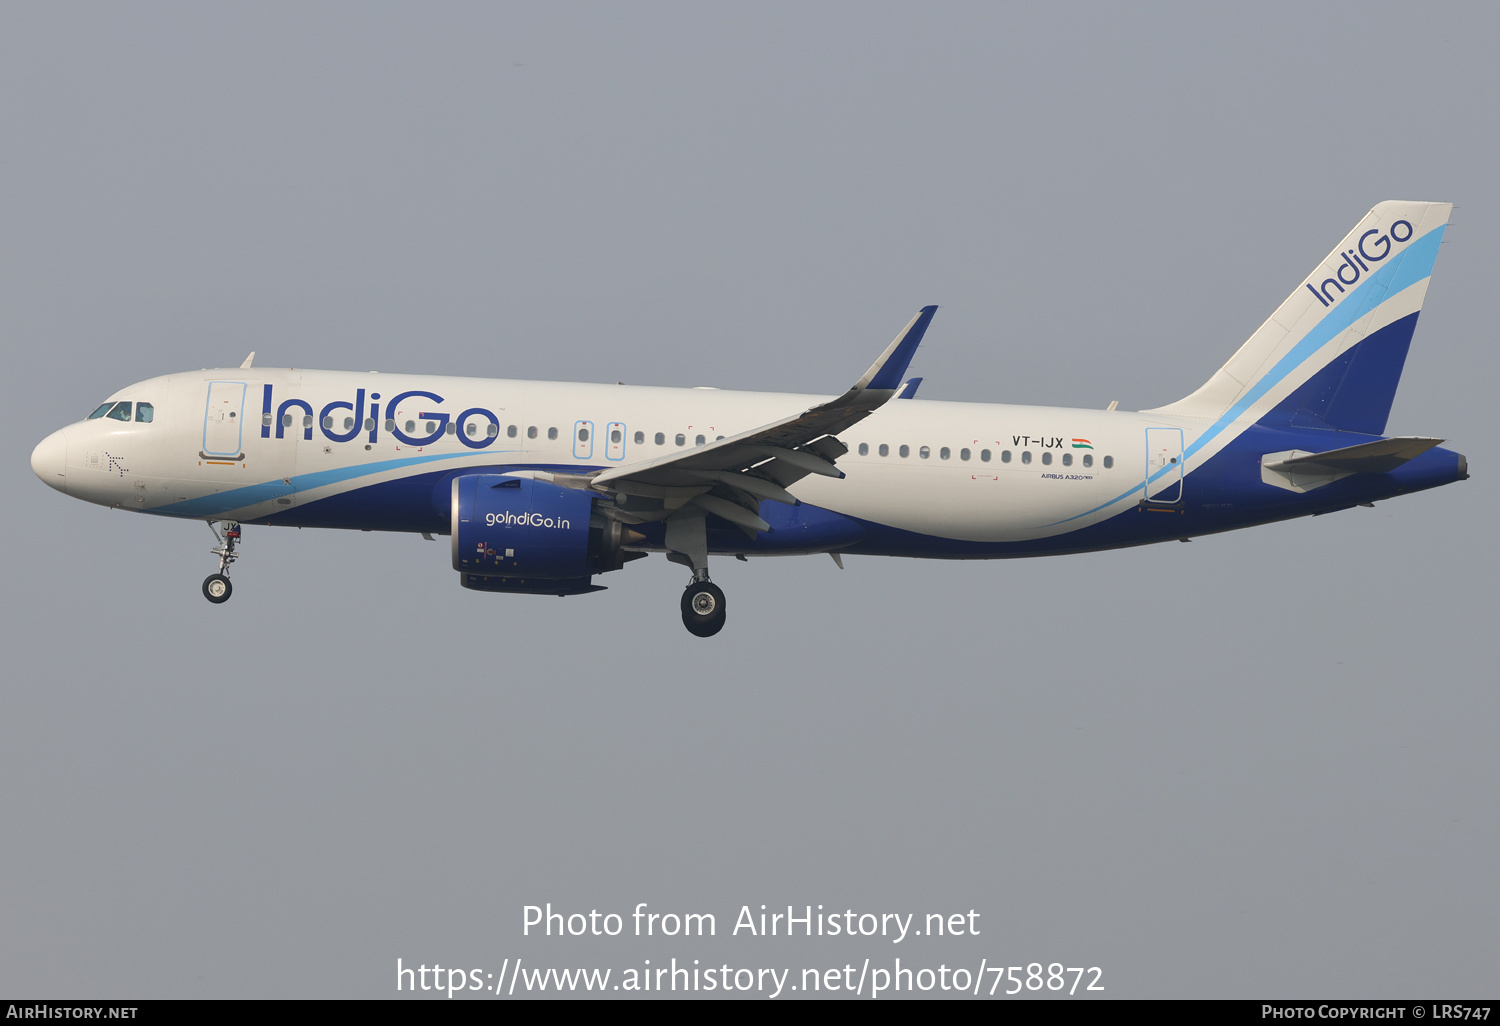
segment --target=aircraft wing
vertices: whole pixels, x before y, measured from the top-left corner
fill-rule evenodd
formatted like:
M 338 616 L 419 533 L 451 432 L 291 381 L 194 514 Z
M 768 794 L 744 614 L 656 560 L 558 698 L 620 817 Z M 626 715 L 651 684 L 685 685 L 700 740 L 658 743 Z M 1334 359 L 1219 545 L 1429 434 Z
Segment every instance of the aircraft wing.
M 797 504 L 785 487 L 810 474 L 843 478 L 834 463 L 849 450 L 835 436 L 867 416 L 896 395 L 909 364 L 937 308 L 927 305 L 916 315 L 850 389 L 837 398 L 796 414 L 715 442 L 622 467 L 608 469 L 587 479 L 586 487 L 618 496 L 615 514 L 628 521 L 660 520 L 692 507 L 721 516 L 750 533 L 769 529 L 757 513 L 762 498 Z M 619 495 L 647 500 L 634 510 L 630 501 L 619 502 Z

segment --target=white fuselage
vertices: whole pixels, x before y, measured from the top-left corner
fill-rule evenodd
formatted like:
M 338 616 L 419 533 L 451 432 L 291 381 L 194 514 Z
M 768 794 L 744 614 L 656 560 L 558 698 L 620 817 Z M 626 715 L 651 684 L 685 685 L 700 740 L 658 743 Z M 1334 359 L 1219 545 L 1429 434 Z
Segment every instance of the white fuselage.
M 117 392 L 113 400 L 151 403 L 155 415 L 149 424 L 98 418 L 59 431 L 57 488 L 93 503 L 171 516 L 256 522 L 345 492 L 436 470 L 495 465 L 586 470 L 638 462 L 728 436 L 805 409 L 822 399 L 798 394 L 347 372 L 258 368 L 210 370 L 149 379 Z M 1148 462 L 1146 427 L 1181 429 L 1189 442 L 1202 425 L 1193 420 L 1110 411 L 912 400 L 893 401 L 840 435 L 850 451 L 837 462 L 845 478 L 807 477 L 789 489 L 801 500 L 846 515 L 925 535 L 976 542 L 1022 541 L 1067 532 L 1108 515 L 1115 499 L 1144 483 Z

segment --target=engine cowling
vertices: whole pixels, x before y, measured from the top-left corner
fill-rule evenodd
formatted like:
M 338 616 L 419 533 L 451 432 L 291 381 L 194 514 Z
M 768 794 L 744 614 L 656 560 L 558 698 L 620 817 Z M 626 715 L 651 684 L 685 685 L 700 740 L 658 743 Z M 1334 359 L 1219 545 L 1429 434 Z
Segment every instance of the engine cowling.
M 594 515 L 595 497 L 590 493 L 528 478 L 497 474 L 468 474 L 453 479 L 451 514 L 452 564 L 465 587 L 478 590 L 544 594 L 575 594 L 601 589 L 591 583 L 591 575 L 616 569 L 643 554 L 622 552 L 622 545 L 641 537 L 616 522 Z

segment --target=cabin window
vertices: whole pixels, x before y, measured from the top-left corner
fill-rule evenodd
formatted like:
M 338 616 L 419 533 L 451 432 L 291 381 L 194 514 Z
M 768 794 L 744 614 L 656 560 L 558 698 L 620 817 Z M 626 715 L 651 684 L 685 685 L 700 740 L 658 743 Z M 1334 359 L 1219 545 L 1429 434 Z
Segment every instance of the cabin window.
M 1052 462 L 1052 452 L 1043 452 L 1041 455 L 1041 461 L 1043 465 L 1050 465 Z
M 326 416 L 322 419 L 321 426 L 325 429 L 332 429 L 333 425 L 333 420 L 331 416 Z
M 445 426 L 445 433 L 449 435 L 454 435 L 456 432 L 456 426 L 454 422 L 450 421 Z
M 980 453 L 980 458 L 982 462 L 989 462 L 991 459 L 991 451 L 987 449 L 983 449 Z M 1006 454 L 1002 454 L 1003 458 Z
M 904 444 L 899 447 L 898 453 L 901 458 L 907 458 L 910 454 L 910 447 Z
M 384 428 L 388 433 L 394 431 L 396 427 L 396 422 L 392 419 L 387 418 L 384 423 Z
M 675 436 L 675 444 L 679 447 L 686 446 L 686 436 L 682 433 L 677 433 Z
M 634 442 L 637 444 L 643 444 L 645 440 L 645 433 L 641 431 L 636 431 L 634 437 Z
M 470 437 L 476 436 L 477 432 L 477 425 L 471 421 L 465 425 L 466 434 Z
M 535 426 L 529 426 L 527 430 L 527 439 L 536 439 L 538 436 L 538 428 Z
M 374 430 L 375 426 L 375 420 L 372 418 L 366 418 L 363 425 L 363 430 L 368 431 Z M 471 429 L 470 433 L 473 433 L 472 429 L 473 425 L 470 425 Z
M 654 434 L 654 443 L 659 446 L 665 445 L 665 435 L 661 431 Z
M 939 452 L 940 459 L 947 460 L 951 457 L 951 450 L 947 447 L 942 447 Z
M 489 438 L 496 438 L 499 433 L 499 425 L 495 423 L 491 423 L 487 425 L 486 433 Z
M 1032 461 L 1032 454 L 1030 450 L 1026 450 L 1021 452 L 1021 462 L 1024 464 L 1030 464 Z
M 920 459 L 926 459 L 930 458 L 931 452 L 930 447 L 924 445 L 919 448 L 918 452 Z
M 549 427 L 547 434 L 548 440 L 556 440 L 559 433 L 557 427 Z
M 437 422 L 433 420 L 428 420 L 426 423 L 426 431 L 428 435 L 434 434 L 437 430 Z
M 1103 458 L 1103 466 L 1105 469 L 1109 469 L 1113 468 L 1114 462 L 1114 458 L 1108 455 Z
M 1012 454 L 1010 450 L 1005 450 L 1001 452 L 1001 462 L 1006 463 L 1010 463 L 1012 460 Z
M 312 427 L 313 419 L 311 414 L 305 414 L 302 419 L 302 425 L 304 429 L 308 429 Z
M 889 455 L 889 448 L 888 444 L 883 443 L 879 445 L 878 453 L 881 457 L 885 457 Z
M 971 457 L 971 450 L 967 448 L 961 448 L 959 456 L 962 461 L 969 461 Z
M 585 427 L 579 428 L 577 437 L 579 441 L 587 441 L 589 438 L 589 430 Z
M 869 444 L 861 442 L 858 447 L 858 454 L 861 456 L 866 456 L 869 452 Z
M 291 428 L 293 421 L 293 416 L 289 413 L 285 413 L 282 417 L 282 428 Z M 388 429 L 393 422 L 387 421 Z
M 700 434 L 695 437 L 695 444 L 699 446 L 704 445 L 706 440 L 704 435 Z
M 1090 454 L 1084 454 L 1082 458 L 1082 465 L 1086 468 L 1092 467 L 1093 463 L 1093 456 Z
M 1073 461 L 1073 457 L 1071 453 L 1064 453 L 1061 458 L 1062 466 L 1071 466 Z
M 414 431 L 415 427 L 415 422 L 409 419 L 405 422 L 405 426 L 404 428 L 405 432 L 410 433 Z
M 123 421 L 131 420 L 132 402 L 117 402 L 107 414 L 107 418 Z
M 518 434 L 518 426 L 513 424 L 507 426 L 507 438 L 515 438 Z

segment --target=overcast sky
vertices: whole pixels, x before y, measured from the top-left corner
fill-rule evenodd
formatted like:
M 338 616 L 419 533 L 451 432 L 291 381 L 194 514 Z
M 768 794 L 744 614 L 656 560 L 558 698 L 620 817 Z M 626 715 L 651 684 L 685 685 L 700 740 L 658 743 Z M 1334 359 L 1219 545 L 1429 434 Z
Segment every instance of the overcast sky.
M 1494 328 L 1497 265 L 1496 10 L 1488 5 L 529 4 L 6 4 L 0 11 L 0 341 L 9 369 L 0 709 L 0 995 L 11 997 L 395 996 L 395 961 L 498 972 L 502 961 L 624 968 L 675 958 L 738 968 L 1052 963 L 1101 967 L 1107 997 L 1471 997 L 1500 992 L 1495 646 Z M 686 574 L 657 556 L 601 580 L 608 592 L 564 600 L 463 592 L 442 545 L 407 536 L 247 528 L 232 603 L 209 606 L 198 584 L 216 566 L 204 526 L 107 511 L 50 491 L 28 469 L 33 445 L 131 381 L 204 366 L 260 364 L 839 393 L 924 303 L 942 306 L 914 364 L 927 398 L 1137 409 L 1174 401 L 1207 378 L 1372 205 L 1385 198 L 1456 202 L 1388 431 L 1444 437 L 1469 459 L 1473 480 L 1363 509 L 1177 544 L 1040 560 L 952 563 L 849 557 L 714 561 L 729 625 L 710 642 L 686 634 L 676 608 Z M 980 936 L 889 940 L 729 936 L 738 909 L 762 904 L 879 913 L 979 912 Z M 522 906 L 549 902 L 561 910 L 714 912 L 720 935 L 700 941 L 522 938 Z

